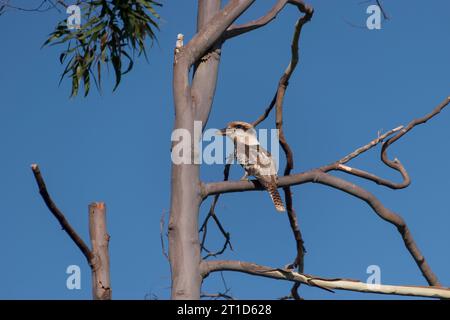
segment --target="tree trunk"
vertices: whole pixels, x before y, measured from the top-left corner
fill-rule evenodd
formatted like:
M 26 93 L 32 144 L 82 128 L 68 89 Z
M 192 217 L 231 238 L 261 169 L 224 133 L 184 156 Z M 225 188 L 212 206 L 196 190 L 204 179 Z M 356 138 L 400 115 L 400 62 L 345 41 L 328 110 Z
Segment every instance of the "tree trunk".
M 169 255 L 172 277 L 172 299 L 199 299 L 202 280 L 200 268 L 201 258 L 198 231 L 198 219 L 201 200 L 201 185 L 199 177 L 199 164 L 172 164 L 171 191 L 171 204 L 169 226 Z M 191 150 L 194 150 L 194 144 L 198 142 L 194 136 L 194 120 L 203 121 L 203 128 L 208 118 L 211 107 L 216 85 L 219 60 L 216 51 L 221 48 L 212 48 L 196 66 L 192 82 L 192 90 L 188 84 L 188 74 L 186 70 L 190 68 L 183 63 L 174 64 L 173 86 L 175 109 L 175 122 L 174 129 L 187 129 L 191 135 Z M 198 31 L 220 10 L 221 0 L 198 0 Z

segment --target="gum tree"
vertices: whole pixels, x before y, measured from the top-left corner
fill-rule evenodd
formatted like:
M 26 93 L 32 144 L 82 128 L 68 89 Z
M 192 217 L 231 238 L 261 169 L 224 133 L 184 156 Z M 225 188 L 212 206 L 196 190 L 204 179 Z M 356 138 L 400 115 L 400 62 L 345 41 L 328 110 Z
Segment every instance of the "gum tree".
M 294 282 L 289 298 L 299 298 L 297 291 L 301 283 L 324 288 L 405 295 L 448 297 L 450 293 L 447 289 L 436 289 L 441 285 L 420 251 L 402 217 L 387 208 L 370 192 L 341 178 L 331 175 L 331 171 L 341 171 L 392 189 L 406 188 L 410 183 L 409 175 L 398 159 L 390 160 L 387 154 L 388 148 L 415 127 L 431 119 L 449 104 L 450 97 L 446 99 L 429 114 L 404 126 L 400 126 L 382 135 L 339 160 L 303 173 L 291 174 L 294 162 L 293 153 L 283 132 L 283 102 L 289 80 L 299 61 L 299 40 L 304 25 L 312 19 L 313 8 L 300 0 L 278 0 L 268 12 L 260 18 L 242 25 L 234 25 L 235 20 L 256 2 L 249 0 L 229 0 L 222 9 L 220 0 L 198 0 L 197 34 L 184 46 L 174 51 L 173 90 L 175 109 L 175 129 L 184 129 L 190 132 L 192 161 L 187 164 L 172 164 L 172 176 L 171 205 L 169 227 L 169 254 L 172 271 L 172 299 L 197 299 L 201 296 L 201 281 L 212 272 L 223 271 L 233 271 Z M 268 25 L 287 4 L 298 8 L 300 16 L 295 25 L 291 49 L 291 60 L 281 76 L 274 96 L 269 106 L 253 124 L 255 126 L 264 121 L 273 109 L 276 114 L 276 127 L 279 131 L 279 140 L 286 157 L 284 176 L 280 177 L 278 187 L 283 188 L 289 221 L 296 244 L 296 254 L 292 264 L 282 268 L 267 267 L 243 261 L 215 260 L 211 261 L 206 259 L 221 253 L 229 244 L 229 234 L 224 230 L 215 214 L 215 206 L 221 193 L 240 192 L 264 189 L 255 181 L 229 181 L 206 183 L 199 180 L 199 165 L 194 163 L 195 147 L 199 138 L 194 136 L 194 121 L 201 121 L 205 127 L 212 108 L 222 45 L 233 38 Z M 366 202 L 379 217 L 396 227 L 407 249 L 431 287 L 427 288 L 394 286 L 381 286 L 374 288 L 367 284 L 352 280 L 326 279 L 303 274 L 304 246 L 290 190 L 291 186 L 305 183 L 319 183 L 341 191 Z M 203 259 L 200 254 L 204 246 L 205 236 L 200 242 L 198 231 L 199 208 L 202 202 L 209 196 L 215 196 L 209 213 L 201 228 L 204 233 L 209 219 L 214 218 L 225 238 L 224 248 L 216 254 L 209 254 Z M 402 183 L 396 183 L 377 176 L 369 172 L 348 166 L 347 163 L 378 144 L 382 144 L 381 159 L 383 163 L 401 174 L 403 179 Z M 229 167 L 226 167 L 224 180 L 228 180 Z M 188 74 L 191 68 L 195 68 L 191 79 Z
M 337 171 L 363 179 L 394 190 L 408 187 L 410 183 L 409 173 L 397 158 L 391 159 L 388 155 L 389 148 L 417 126 L 423 124 L 437 115 L 450 103 L 450 97 L 446 97 L 432 112 L 405 125 L 392 129 L 338 160 L 301 173 L 292 173 L 294 165 L 294 156 L 283 130 L 283 117 L 284 99 L 290 78 L 299 62 L 299 43 L 302 30 L 313 17 L 313 8 L 301 0 L 274 0 L 272 8 L 260 18 L 241 25 L 234 24 L 236 20 L 251 7 L 257 5 L 255 0 L 198 0 L 197 32 L 190 41 L 184 44 L 179 41 L 174 52 L 173 75 L 173 94 L 175 113 L 174 129 L 184 129 L 190 133 L 191 162 L 187 163 L 172 163 L 170 209 L 170 215 L 168 227 L 169 255 L 172 277 L 172 299 L 200 299 L 202 280 L 212 273 L 220 271 L 242 272 L 251 275 L 291 281 L 293 285 L 288 298 L 299 299 L 298 289 L 301 284 L 328 289 L 337 289 L 364 292 L 430 297 L 450 298 L 450 290 L 443 288 L 422 254 L 402 217 L 385 206 L 374 194 L 353 183 L 330 174 Z M 220 255 L 230 244 L 229 235 L 222 226 L 215 212 L 215 207 L 221 194 L 235 192 L 250 192 L 264 189 L 255 181 L 228 181 L 229 165 L 225 166 L 224 181 L 205 183 L 199 179 L 200 166 L 194 162 L 196 146 L 200 137 L 194 135 L 194 121 L 200 121 L 205 129 L 212 109 L 223 43 L 244 34 L 266 26 L 287 6 L 292 6 L 298 10 L 299 17 L 294 26 L 291 47 L 291 58 L 279 79 L 273 98 L 260 117 L 252 123 L 256 126 L 266 119 L 271 112 L 275 113 L 276 127 L 279 131 L 279 141 L 286 158 L 286 166 L 277 186 L 284 191 L 288 219 L 295 243 L 295 254 L 291 263 L 284 267 L 270 267 L 244 261 L 216 260 L 208 259 Z M 317 183 L 336 189 L 365 202 L 379 218 L 394 226 L 408 251 L 430 287 L 398 286 L 381 285 L 374 287 L 356 280 L 340 279 L 330 279 L 303 274 L 304 245 L 291 194 L 291 187 L 306 183 Z M 105 64 L 111 64 L 115 72 L 116 88 L 123 75 L 132 69 L 135 53 L 145 55 L 146 41 L 155 39 L 155 31 L 158 26 L 157 2 L 145 0 L 124 1 L 116 0 L 108 1 L 80 1 L 86 23 L 77 30 L 69 30 L 62 21 L 50 36 L 46 44 L 56 44 L 66 46 L 59 59 L 65 66 L 63 74 L 72 80 L 72 95 L 77 95 L 83 83 L 85 96 L 89 93 L 91 78 L 100 88 L 102 71 Z M 381 144 L 381 161 L 390 168 L 400 173 L 402 181 L 398 183 L 378 176 L 372 173 L 349 165 L 352 159 Z M 205 245 L 207 225 L 213 220 L 219 227 L 225 239 L 224 247 L 217 252 L 210 252 Z M 214 197 L 204 223 L 199 224 L 200 205 L 209 197 Z M 63 1 L 44 1 L 35 10 L 41 10 L 45 2 L 50 7 L 68 7 Z M 13 7 L 7 0 L 0 8 L 0 12 Z M 201 257 L 202 250 L 208 253 L 205 257 Z M 381 6 L 380 1 L 374 1 L 376 5 Z M 381 9 L 382 14 L 387 18 L 385 11 Z M 223 293 L 222 298 L 229 297 Z

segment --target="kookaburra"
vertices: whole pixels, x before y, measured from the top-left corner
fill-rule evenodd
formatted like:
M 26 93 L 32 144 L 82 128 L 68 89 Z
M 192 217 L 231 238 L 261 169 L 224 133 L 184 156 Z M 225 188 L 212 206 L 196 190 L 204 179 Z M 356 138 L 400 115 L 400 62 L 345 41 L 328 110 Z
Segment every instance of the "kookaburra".
M 278 179 L 276 165 L 274 160 L 268 151 L 261 147 L 256 135 L 256 131 L 252 125 L 248 123 L 240 121 L 233 121 L 228 124 L 226 128 L 219 130 L 218 134 L 229 137 L 234 142 L 234 155 L 238 163 L 244 168 L 245 172 L 243 179 L 245 179 L 249 176 L 254 176 L 269 193 L 277 211 L 280 212 L 284 212 L 285 208 L 277 188 L 277 181 Z

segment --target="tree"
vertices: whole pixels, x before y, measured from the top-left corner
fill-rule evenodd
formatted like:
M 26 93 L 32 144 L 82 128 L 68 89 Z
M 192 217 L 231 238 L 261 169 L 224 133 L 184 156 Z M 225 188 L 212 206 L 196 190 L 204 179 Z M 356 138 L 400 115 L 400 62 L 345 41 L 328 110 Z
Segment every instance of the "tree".
M 432 118 L 449 104 L 450 97 L 446 98 L 432 113 L 420 119 L 412 121 L 407 127 L 398 127 L 386 133 L 342 159 L 330 164 L 304 173 L 290 174 L 293 167 L 293 153 L 283 133 L 283 103 L 285 92 L 299 59 L 298 45 L 302 28 L 313 17 L 313 8 L 301 1 L 278 0 L 267 14 L 257 20 L 241 25 L 233 25 L 234 21 L 252 5 L 255 1 L 231 0 L 221 9 L 221 0 L 207 1 L 199 0 L 197 33 L 190 42 L 175 54 L 173 84 L 175 107 L 175 129 L 187 129 L 193 138 L 191 142 L 192 155 L 195 149 L 194 121 L 201 121 L 204 128 L 208 119 L 212 104 L 220 59 L 220 48 L 225 41 L 269 24 L 287 4 L 297 6 L 301 15 L 296 24 L 293 37 L 291 61 L 281 77 L 273 100 L 262 116 L 253 123 L 256 126 L 268 116 L 272 109 L 276 108 L 276 126 L 279 131 L 280 144 L 284 150 L 287 160 L 284 176 L 280 178 L 278 186 L 284 190 L 290 224 L 296 242 L 297 254 L 292 264 L 282 269 L 261 266 L 241 261 L 207 261 L 200 256 L 201 247 L 198 235 L 198 220 L 200 204 L 209 196 L 215 196 L 209 215 L 215 217 L 214 208 L 220 193 L 239 192 L 263 189 L 256 181 L 248 182 L 240 182 L 228 181 L 204 184 L 199 178 L 199 165 L 194 164 L 194 158 L 190 164 L 172 164 L 172 187 L 169 229 L 169 252 L 172 271 L 172 299 L 199 299 L 202 280 L 212 272 L 229 270 L 278 279 L 284 279 L 295 282 L 290 297 L 299 298 L 297 291 L 300 283 L 322 287 L 361 291 L 415 295 L 418 288 L 411 289 L 390 287 L 372 290 L 365 284 L 349 281 L 306 276 L 302 276 L 304 250 L 302 237 L 293 206 L 290 187 L 297 184 L 312 182 L 326 185 L 356 197 L 366 202 L 379 217 L 394 225 L 402 236 L 406 247 L 416 262 L 430 286 L 440 286 L 439 282 L 415 243 L 407 226 L 401 217 L 388 209 L 371 193 L 343 179 L 329 175 L 330 171 L 340 171 L 366 179 L 393 189 L 406 188 L 410 182 L 409 176 L 402 164 L 396 159 L 390 160 L 387 155 L 388 148 L 416 126 Z M 382 161 L 388 166 L 402 174 L 403 182 L 398 184 L 384 179 L 368 172 L 347 166 L 346 163 L 383 141 Z M 422 296 L 448 295 L 447 289 L 441 289 L 438 294 L 420 292 Z M 194 66 L 194 72 L 189 82 L 189 69 Z M 294 272 L 293 268 L 298 268 L 299 273 Z M 225 181 L 228 175 L 225 171 Z
M 408 125 L 397 127 L 383 134 L 339 160 L 302 173 L 292 173 L 294 162 L 293 152 L 283 132 L 283 111 L 285 94 L 291 77 L 299 61 L 299 43 L 303 28 L 313 17 L 313 8 L 300 0 L 278 0 L 266 14 L 257 20 L 237 26 L 235 21 L 254 4 L 254 0 L 229 0 L 223 8 L 221 0 L 198 0 L 197 33 L 187 44 L 178 46 L 174 53 L 173 90 L 175 113 L 174 130 L 183 129 L 190 133 L 190 163 L 172 164 L 172 180 L 170 218 L 168 227 L 169 245 L 169 257 L 172 275 L 172 299 L 200 299 L 202 280 L 215 271 L 233 271 L 294 282 L 289 298 L 300 298 L 297 291 L 301 283 L 322 288 L 429 297 L 450 297 L 450 290 L 443 288 L 422 254 L 402 217 L 390 210 L 370 192 L 344 179 L 330 174 L 335 171 L 355 176 L 391 189 L 404 189 L 410 184 L 409 174 L 398 159 L 391 160 L 386 152 L 396 142 L 417 126 L 426 122 L 440 113 L 450 102 L 450 97 L 446 97 L 430 114 L 412 121 Z M 205 129 L 211 111 L 216 88 L 222 44 L 233 38 L 268 25 L 286 5 L 296 6 L 300 16 L 295 25 L 291 49 L 291 59 L 281 76 L 272 101 L 260 117 L 252 123 L 256 126 L 266 119 L 273 110 L 276 114 L 276 127 L 279 131 L 280 144 L 287 159 L 284 174 L 279 180 L 278 187 L 283 188 L 289 221 L 296 245 L 296 254 L 292 263 L 285 267 L 268 267 L 243 261 L 211 260 L 206 259 L 218 255 L 230 245 L 229 235 L 221 225 L 214 209 L 220 195 L 226 193 L 262 190 L 262 186 L 256 181 L 228 181 L 229 166 L 225 166 L 224 181 L 207 183 L 200 180 L 200 165 L 195 163 L 196 147 L 199 137 L 195 135 L 195 121 L 200 121 Z M 382 285 L 375 287 L 357 281 L 345 279 L 330 279 L 303 274 L 304 245 L 291 194 L 291 187 L 307 183 L 318 183 L 341 191 L 366 202 L 379 217 L 396 227 L 407 248 L 430 287 L 394 286 Z M 65 75 L 72 70 L 72 95 L 77 95 L 80 81 L 85 85 L 85 95 L 89 93 L 90 74 L 93 67 L 110 60 L 116 73 L 116 88 L 123 74 L 131 70 L 133 60 L 128 52 L 122 50 L 123 45 L 130 45 L 132 50 L 144 51 L 144 41 L 147 37 L 154 39 L 152 28 L 157 26 L 151 17 L 158 17 L 150 3 L 145 8 L 150 12 L 144 18 L 140 15 L 136 19 L 141 22 L 130 29 L 129 18 L 135 14 L 135 9 L 120 1 L 88 3 L 92 6 L 115 6 L 113 10 L 101 9 L 99 15 L 88 16 L 87 20 L 92 22 L 75 33 L 71 33 L 59 25 L 47 43 L 60 39 L 61 43 L 75 41 L 75 47 L 69 46 L 61 57 L 62 63 L 69 54 L 74 54 L 66 66 Z M 349 162 L 381 143 L 381 162 L 400 173 L 403 180 L 398 183 L 380 177 L 370 172 L 348 166 Z M 212 219 L 219 226 L 225 238 L 224 248 L 216 253 L 208 252 L 205 246 L 205 236 L 208 223 Z M 209 213 L 201 227 L 199 223 L 200 206 L 207 197 L 214 197 Z M 105 42 L 109 44 L 110 59 L 104 59 Z M 124 23 L 118 28 L 114 22 L 116 17 L 120 17 Z M 122 70 L 122 59 L 127 59 L 130 63 L 126 69 Z M 98 67 L 97 77 L 100 83 L 101 67 Z M 201 258 L 201 250 L 207 251 L 207 257 Z M 106 23 L 99 18 L 111 17 Z M 142 33 L 130 31 L 144 29 Z M 204 233 L 200 241 L 199 230 Z M 137 5 L 146 1 L 132 2 Z

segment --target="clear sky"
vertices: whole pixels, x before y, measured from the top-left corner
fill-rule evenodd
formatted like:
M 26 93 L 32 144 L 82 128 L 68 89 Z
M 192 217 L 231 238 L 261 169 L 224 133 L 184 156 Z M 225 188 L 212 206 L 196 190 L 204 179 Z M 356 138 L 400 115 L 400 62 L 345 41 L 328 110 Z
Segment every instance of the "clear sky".
M 195 32 L 196 0 L 167 1 L 160 11 L 162 17 L 159 41 L 150 51 L 150 62 L 139 59 L 132 73 L 125 76 L 118 90 L 112 94 L 110 83 L 105 83 L 102 95 L 95 91 L 87 98 L 69 99 L 69 80 L 57 87 L 60 71 L 57 47 L 39 49 L 47 36 L 65 15 L 54 11 L 43 13 L 8 12 L 0 17 L 1 42 L 0 55 L 0 144 L 1 148 L 0 213 L 0 299 L 91 299 L 90 270 L 84 258 L 47 209 L 39 195 L 30 167 L 35 162 L 40 165 L 51 195 L 83 238 L 88 241 L 87 205 L 93 201 L 106 201 L 108 210 L 113 298 L 120 299 L 169 298 L 170 268 L 161 251 L 159 224 L 161 214 L 169 209 L 170 137 L 174 116 L 171 86 L 173 50 L 177 33 L 183 33 L 187 42 Z M 301 63 L 291 80 L 285 103 L 285 132 L 295 154 L 295 173 L 334 161 L 373 139 L 379 130 L 388 130 L 428 112 L 449 95 L 450 53 L 450 2 L 442 0 L 427 1 L 427 5 L 412 1 L 384 1 L 390 19 L 376 32 L 350 25 L 365 25 L 367 5 L 355 0 L 338 1 L 310 0 L 315 9 L 314 19 L 302 30 Z M 344 277 L 365 280 L 367 266 L 379 265 L 383 284 L 426 285 L 395 228 L 378 218 L 366 204 L 341 192 L 319 185 L 308 184 L 294 188 L 295 205 L 306 244 L 305 272 L 324 277 Z M 373 192 L 387 206 L 404 217 L 429 263 L 444 285 L 450 285 L 449 225 L 450 175 L 446 169 L 449 161 L 450 112 L 446 111 L 425 125 L 417 128 L 391 148 L 390 155 L 400 158 L 412 177 L 412 185 L 405 190 L 395 191 L 349 177 L 345 177 Z M 288 6 L 276 20 L 265 28 L 229 41 L 223 48 L 217 92 L 208 127 L 219 128 L 233 120 L 253 121 L 270 102 L 280 75 L 289 60 L 291 35 L 298 11 Z M 276 267 L 290 263 L 295 255 L 295 246 L 286 216 L 276 213 L 267 195 L 261 192 L 223 195 L 216 211 L 231 236 L 234 249 L 223 258 L 239 259 Z M 232 273 L 223 273 L 235 298 L 277 298 L 289 293 L 290 283 Z M 398 181 L 400 176 L 380 164 L 377 148 L 350 164 Z M 308 299 L 357 299 L 390 297 L 343 292 L 329 293 L 319 289 L 302 287 L 301 294 Z M 72 264 L 80 265 L 82 273 L 82 290 L 67 290 L 65 269 Z M 222 166 L 202 166 L 202 178 L 208 182 L 222 179 Z M 268 9 L 274 1 L 259 2 L 239 20 L 244 21 L 257 17 Z M 218 273 L 205 280 L 203 290 L 211 293 L 224 290 Z M 221 239 L 211 227 L 210 247 L 221 246 Z M 231 175 L 237 179 L 242 175 L 242 168 L 234 166 Z M 272 116 L 260 127 L 274 128 Z M 202 218 L 209 206 L 209 199 L 202 208 Z

